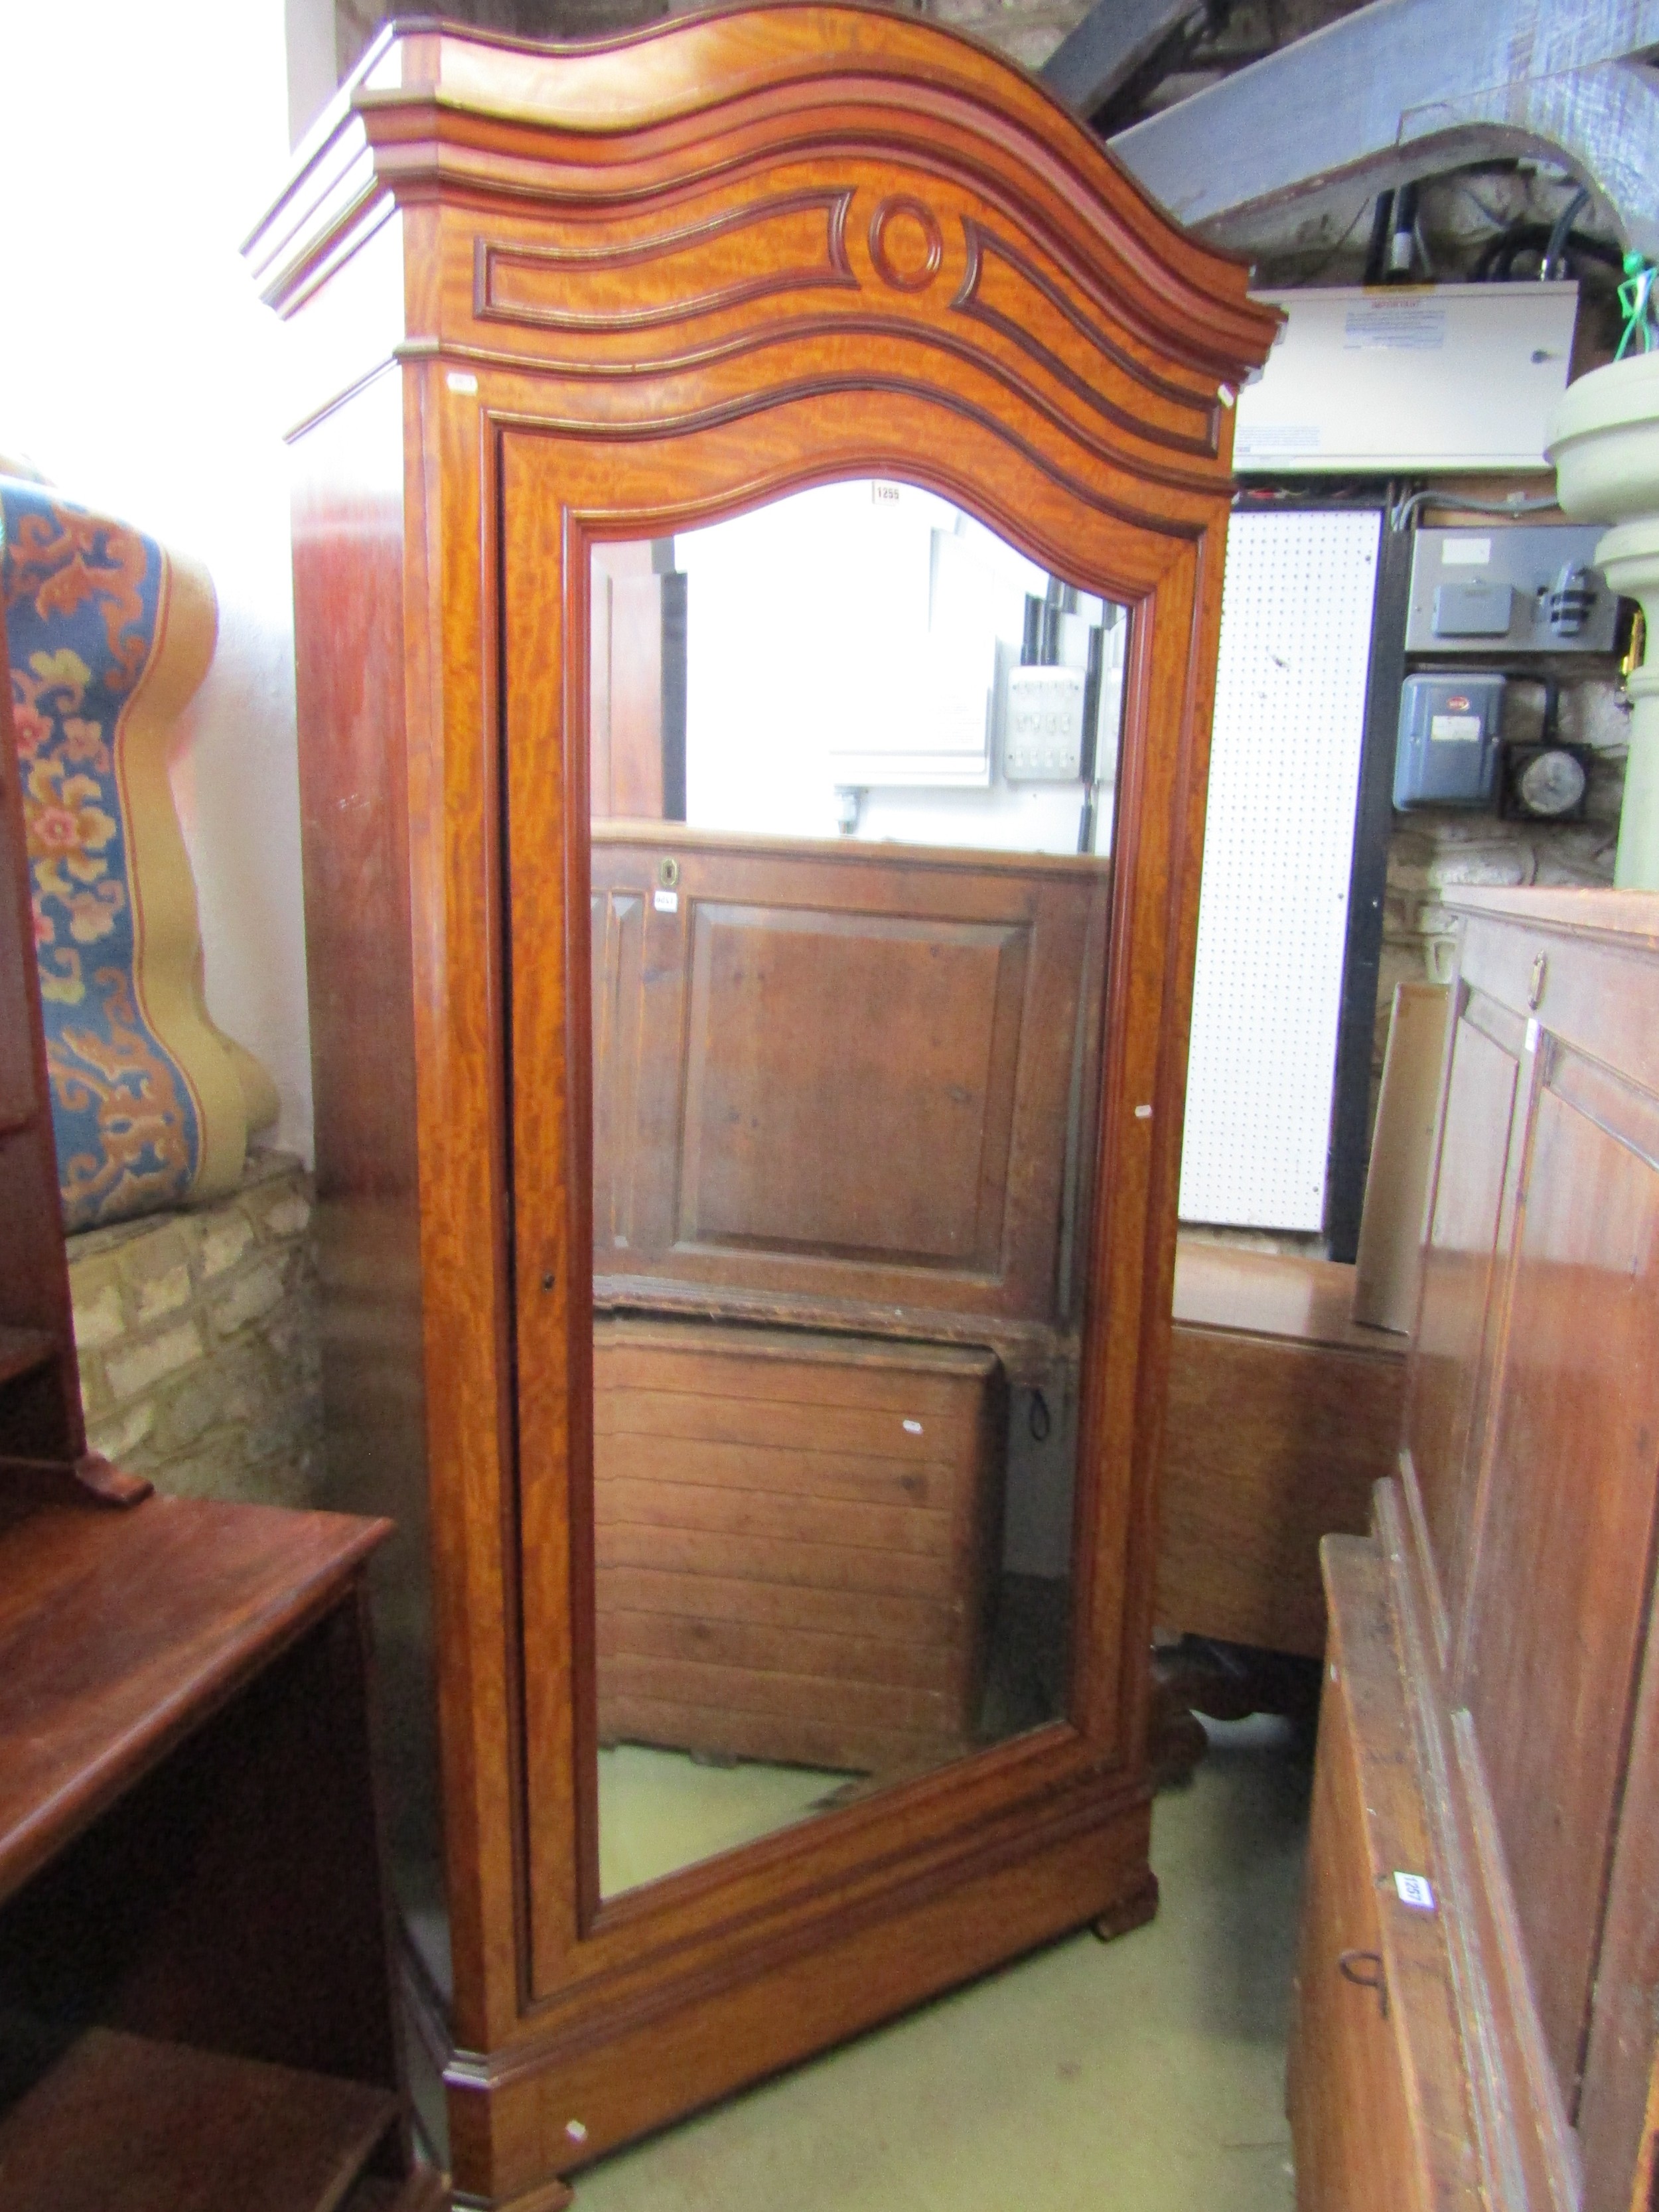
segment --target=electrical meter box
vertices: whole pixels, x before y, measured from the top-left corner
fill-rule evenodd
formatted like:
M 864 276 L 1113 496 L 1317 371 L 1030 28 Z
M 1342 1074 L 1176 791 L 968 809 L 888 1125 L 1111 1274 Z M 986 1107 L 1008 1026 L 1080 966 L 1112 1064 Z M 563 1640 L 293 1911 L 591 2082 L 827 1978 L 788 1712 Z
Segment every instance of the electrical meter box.
M 1394 807 L 1403 811 L 1419 806 L 1487 806 L 1494 800 L 1500 760 L 1500 736 L 1506 680 L 1503 675 L 1489 672 L 1438 672 L 1408 676 L 1402 687 L 1394 788 Z
M 1594 563 L 1595 547 L 1604 532 L 1601 525 L 1498 525 L 1486 528 L 1421 528 L 1413 546 L 1406 644 L 1408 653 L 1534 653 L 1613 652 L 1619 601 Z
M 1064 666 L 1021 665 L 1009 671 L 1004 763 L 1004 775 L 1010 781 L 1075 782 L 1081 778 L 1087 679 L 1084 670 Z

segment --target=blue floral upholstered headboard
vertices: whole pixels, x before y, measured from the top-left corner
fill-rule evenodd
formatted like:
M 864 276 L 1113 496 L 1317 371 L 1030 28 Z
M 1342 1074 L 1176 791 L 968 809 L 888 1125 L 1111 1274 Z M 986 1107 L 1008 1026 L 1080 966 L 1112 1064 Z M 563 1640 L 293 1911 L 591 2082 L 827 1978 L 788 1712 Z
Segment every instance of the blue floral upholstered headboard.
M 23 798 L 64 1226 L 70 1231 L 221 1194 L 240 1179 L 248 1132 L 275 1118 L 276 1094 L 262 1067 L 211 1023 L 202 997 L 202 953 L 194 885 L 167 776 L 168 733 L 212 660 L 217 615 L 210 580 L 140 532 L 70 504 L 43 486 L 0 477 L 0 576 Z

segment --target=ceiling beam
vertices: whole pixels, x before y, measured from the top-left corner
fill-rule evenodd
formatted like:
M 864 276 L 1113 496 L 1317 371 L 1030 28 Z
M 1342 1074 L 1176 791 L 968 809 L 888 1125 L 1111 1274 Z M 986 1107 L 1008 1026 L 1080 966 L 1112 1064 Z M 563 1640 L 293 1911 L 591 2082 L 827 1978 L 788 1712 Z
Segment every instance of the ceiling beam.
M 1659 0 L 1375 0 L 1363 8 L 1112 137 L 1110 149 L 1174 217 L 1220 243 L 1243 249 L 1283 236 L 1285 212 L 1356 208 L 1377 190 L 1461 164 L 1504 155 L 1530 155 L 1564 164 L 1589 185 L 1627 243 L 1659 260 L 1659 76 L 1644 58 L 1659 46 Z
M 1148 60 L 1185 18 L 1194 13 L 1198 0 L 1096 0 L 1096 4 L 1066 36 L 1039 72 L 1048 88 L 1087 119 Z

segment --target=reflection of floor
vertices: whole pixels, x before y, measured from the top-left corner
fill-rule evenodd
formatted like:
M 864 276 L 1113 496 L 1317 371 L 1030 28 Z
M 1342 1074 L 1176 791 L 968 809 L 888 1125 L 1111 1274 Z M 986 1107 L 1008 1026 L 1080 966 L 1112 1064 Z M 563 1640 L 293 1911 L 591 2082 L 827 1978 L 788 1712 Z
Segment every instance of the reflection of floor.
M 744 1760 L 724 1767 L 673 1750 L 625 1743 L 599 1752 L 601 1894 L 606 1897 L 750 1841 L 908 1777 L 908 1770 L 866 1777 Z M 979 1734 L 981 1742 L 999 1741 L 1064 1712 L 1069 1588 L 1065 1581 L 1005 1574 L 1000 1581 L 989 1640 Z
M 1293 2200 L 1282 2075 L 1310 1771 L 1284 1723 L 1260 1719 L 1210 1729 L 1213 1747 L 1189 1784 L 1156 1801 L 1153 1850 L 1164 1902 L 1152 1924 L 1109 1946 L 1079 1935 L 577 2176 L 577 2212 L 1286 2212 Z
M 772 1832 L 804 1817 L 846 1781 L 840 1773 L 745 1761 L 726 1767 L 698 1762 L 683 1753 L 622 1744 L 598 1754 L 601 1894 L 607 1897 Z

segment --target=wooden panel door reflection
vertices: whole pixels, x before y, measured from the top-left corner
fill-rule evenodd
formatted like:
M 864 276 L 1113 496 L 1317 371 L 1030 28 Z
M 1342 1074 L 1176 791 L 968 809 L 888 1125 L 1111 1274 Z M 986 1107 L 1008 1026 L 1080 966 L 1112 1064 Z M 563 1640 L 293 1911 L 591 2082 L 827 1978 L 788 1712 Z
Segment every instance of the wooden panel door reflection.
M 1011 1133 L 1030 929 L 1025 924 L 698 902 L 690 928 L 690 998 L 676 1244 L 996 1274 L 1001 1271 Z
M 595 823 L 592 855 L 595 1006 L 595 1300 L 602 1309 L 652 1306 L 890 1332 L 897 1323 L 921 1338 L 990 1344 L 1020 1376 L 1046 1373 L 1076 1337 L 1080 1254 L 1076 1234 L 1087 1188 L 1110 866 L 1105 860 L 731 837 L 679 826 Z

